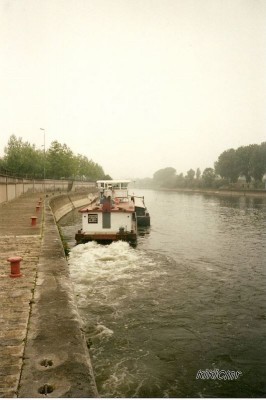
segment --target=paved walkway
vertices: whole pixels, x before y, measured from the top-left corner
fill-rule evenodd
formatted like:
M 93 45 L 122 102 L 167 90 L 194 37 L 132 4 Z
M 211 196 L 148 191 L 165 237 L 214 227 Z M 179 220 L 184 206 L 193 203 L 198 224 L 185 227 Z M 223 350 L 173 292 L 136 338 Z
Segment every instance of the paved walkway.
M 0 315 L 0 397 L 17 397 L 18 387 L 20 379 L 22 365 L 29 318 L 35 285 L 36 277 L 36 271 L 40 252 L 42 219 L 42 208 L 36 212 L 36 206 L 40 198 L 40 194 L 29 194 L 8 203 L 0 204 Z M 23 259 L 21 263 L 21 269 L 22 277 L 18 278 L 10 278 L 10 265 L 6 259 L 11 256 L 21 256 Z M 38 217 L 36 226 L 31 226 L 31 216 L 37 215 Z

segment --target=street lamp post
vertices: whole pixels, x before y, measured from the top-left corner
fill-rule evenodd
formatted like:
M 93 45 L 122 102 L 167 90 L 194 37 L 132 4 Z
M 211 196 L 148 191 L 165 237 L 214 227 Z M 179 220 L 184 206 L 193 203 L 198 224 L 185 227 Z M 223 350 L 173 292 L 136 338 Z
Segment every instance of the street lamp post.
M 43 173 L 44 189 L 44 194 L 45 192 L 45 172 L 46 174 L 45 167 L 45 162 L 46 154 L 45 150 L 46 152 L 45 145 L 45 130 L 44 128 L 40 128 L 40 130 L 42 130 L 44 135 L 44 139 L 43 137 L 44 143 L 43 145 L 44 149 L 44 156 L 43 169 Z

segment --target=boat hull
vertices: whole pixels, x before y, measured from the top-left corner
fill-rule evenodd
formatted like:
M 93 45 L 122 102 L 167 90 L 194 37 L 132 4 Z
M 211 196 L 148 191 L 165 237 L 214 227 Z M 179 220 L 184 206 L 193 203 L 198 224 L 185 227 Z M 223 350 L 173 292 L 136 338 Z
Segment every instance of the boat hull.
M 150 225 L 150 217 L 151 216 L 147 215 L 142 216 L 144 215 L 138 216 L 138 215 L 136 216 L 137 222 L 137 226 L 145 227 L 149 227 Z
M 80 231 L 76 233 L 75 238 L 77 244 L 80 244 L 85 243 L 90 241 L 94 241 L 105 244 L 110 243 L 114 241 L 125 241 L 134 246 L 137 242 L 137 234 L 134 232 L 129 232 L 107 233 L 88 233 Z
M 150 225 L 150 215 L 145 206 L 143 197 L 134 197 L 135 209 L 136 217 L 137 221 L 137 225 L 143 227 L 149 227 Z

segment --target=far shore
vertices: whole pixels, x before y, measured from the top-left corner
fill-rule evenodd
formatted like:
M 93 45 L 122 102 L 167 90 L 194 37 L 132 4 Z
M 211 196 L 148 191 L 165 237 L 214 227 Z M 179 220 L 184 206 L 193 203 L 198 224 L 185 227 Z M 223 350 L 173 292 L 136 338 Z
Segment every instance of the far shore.
M 266 198 L 266 189 L 253 190 L 249 189 L 201 189 L 179 188 L 171 189 L 169 188 L 148 188 L 152 190 L 166 191 L 183 193 L 194 194 L 218 195 L 221 196 L 233 196 L 238 197 L 236 196 L 257 197 Z
M 162 190 L 171 191 L 183 193 L 200 194 L 214 195 L 229 196 L 240 196 L 255 197 L 259 197 L 266 198 L 266 190 L 260 190 L 238 189 L 231 189 L 233 190 L 227 189 L 194 189 L 184 188 L 180 189 L 178 188 L 176 189 L 159 189 Z

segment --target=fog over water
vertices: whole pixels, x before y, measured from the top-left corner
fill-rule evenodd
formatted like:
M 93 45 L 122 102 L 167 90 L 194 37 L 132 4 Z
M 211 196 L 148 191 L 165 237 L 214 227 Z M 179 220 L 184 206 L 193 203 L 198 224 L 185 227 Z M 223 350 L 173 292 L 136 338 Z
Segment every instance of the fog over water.
M 93 242 L 73 247 L 69 259 L 69 266 L 75 289 L 78 307 L 83 321 L 97 383 L 101 397 L 264 397 L 266 393 L 265 365 L 266 347 L 265 333 L 266 323 L 266 274 L 265 270 L 266 248 L 266 201 L 262 199 L 206 196 L 147 190 L 139 192 L 134 190 L 135 194 L 145 194 L 146 205 L 151 214 L 152 227 L 140 235 L 136 250 L 123 242 L 114 243 L 109 246 L 103 246 Z M 208 369 L 240 371 L 240 377 L 233 381 L 196 379 L 197 371 Z M 80 226 L 80 215 L 73 213 L 61 220 L 64 234 L 72 246 L 75 232 Z

